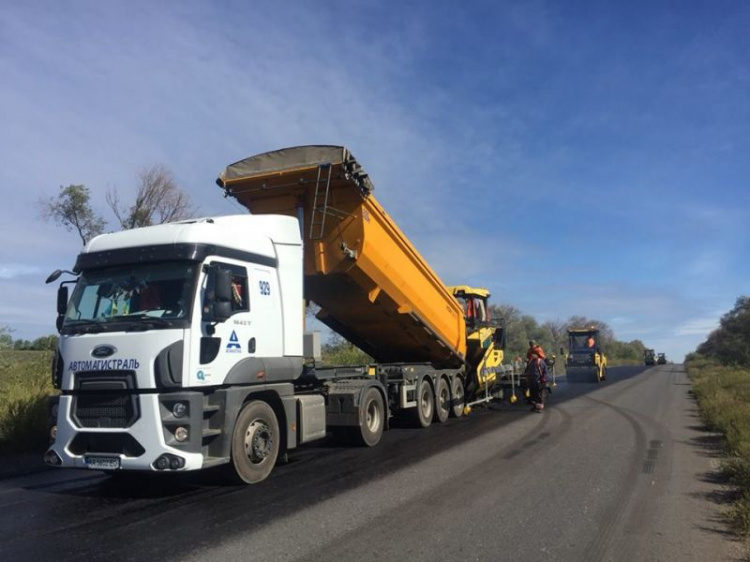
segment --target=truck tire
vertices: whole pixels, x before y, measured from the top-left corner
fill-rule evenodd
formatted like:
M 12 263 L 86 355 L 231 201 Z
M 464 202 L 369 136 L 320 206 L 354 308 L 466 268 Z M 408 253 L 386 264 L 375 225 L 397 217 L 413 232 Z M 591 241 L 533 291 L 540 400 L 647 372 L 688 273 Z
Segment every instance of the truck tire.
M 435 416 L 435 420 L 440 423 L 445 423 L 449 417 L 451 409 L 451 394 L 448 382 L 445 377 L 439 377 L 435 395 L 436 399 Z
M 374 387 L 370 387 L 366 391 L 359 407 L 360 426 L 348 428 L 353 442 L 361 446 L 365 446 L 372 447 L 378 444 L 382 436 L 385 423 L 385 409 L 382 396 L 378 389 Z
M 428 377 L 424 377 L 419 384 L 417 392 L 417 420 L 420 426 L 425 428 L 431 425 L 434 416 L 435 402 L 435 396 Z
M 249 484 L 257 483 L 263 480 L 270 474 L 277 460 L 281 439 L 281 435 L 277 418 L 272 408 L 265 402 L 257 400 L 247 403 L 242 409 L 236 420 L 232 437 L 231 454 L 232 465 L 237 478 L 243 482 Z
M 451 413 L 454 417 L 459 418 L 463 415 L 465 398 L 464 393 L 464 385 L 460 376 L 454 376 L 451 392 Z

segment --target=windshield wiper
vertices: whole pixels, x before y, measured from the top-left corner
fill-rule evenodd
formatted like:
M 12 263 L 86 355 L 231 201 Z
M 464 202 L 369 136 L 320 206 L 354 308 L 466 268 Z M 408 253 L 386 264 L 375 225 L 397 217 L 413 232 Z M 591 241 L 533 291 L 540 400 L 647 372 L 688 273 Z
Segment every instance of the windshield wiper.
M 76 320 L 65 326 L 73 330 L 82 333 L 99 333 L 105 330 L 105 328 L 100 321 L 93 320 Z

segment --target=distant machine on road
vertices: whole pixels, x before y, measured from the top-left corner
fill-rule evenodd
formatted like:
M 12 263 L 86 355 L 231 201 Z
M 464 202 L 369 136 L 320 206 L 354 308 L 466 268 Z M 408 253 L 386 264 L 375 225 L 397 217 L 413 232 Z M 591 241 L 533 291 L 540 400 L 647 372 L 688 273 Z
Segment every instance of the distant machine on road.
M 600 382 L 606 379 L 607 369 L 607 359 L 602 348 L 599 330 L 592 327 L 587 329 L 568 329 L 569 349 L 566 365 L 566 372 L 569 381 L 575 382 L 585 380 L 593 380 Z
M 657 360 L 657 364 L 660 365 L 666 364 L 667 362 L 666 358 L 665 353 L 658 353 Z
M 654 349 L 644 349 L 644 364 L 648 366 L 655 365 L 656 363 L 656 354 Z

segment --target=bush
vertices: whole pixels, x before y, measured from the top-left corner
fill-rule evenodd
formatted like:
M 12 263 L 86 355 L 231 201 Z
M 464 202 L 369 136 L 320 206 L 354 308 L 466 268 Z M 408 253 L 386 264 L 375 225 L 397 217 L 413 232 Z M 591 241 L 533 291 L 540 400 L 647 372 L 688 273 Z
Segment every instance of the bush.
M 55 392 L 50 379 L 50 364 L 53 355 L 49 352 L 23 351 L 1 351 L 0 356 L 0 452 L 29 452 L 43 450 L 48 440 L 47 397 Z
M 729 515 L 734 528 L 742 535 L 750 535 L 750 370 L 722 365 L 716 360 L 697 353 L 691 355 L 686 363 L 688 373 L 693 383 L 693 390 L 696 396 L 703 420 L 709 428 L 722 434 L 722 442 L 727 457 L 722 463 L 722 470 L 739 492 L 738 498 L 731 508 Z

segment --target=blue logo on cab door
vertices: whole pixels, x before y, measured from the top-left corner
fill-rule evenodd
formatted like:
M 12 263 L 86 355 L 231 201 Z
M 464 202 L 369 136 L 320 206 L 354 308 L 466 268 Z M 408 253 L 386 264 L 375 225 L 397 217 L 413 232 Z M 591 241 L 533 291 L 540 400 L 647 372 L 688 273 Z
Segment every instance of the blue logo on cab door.
M 241 346 L 238 338 L 235 331 L 232 331 L 229 341 L 226 347 L 226 352 L 231 353 L 241 353 Z

